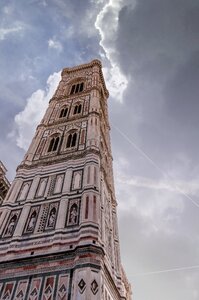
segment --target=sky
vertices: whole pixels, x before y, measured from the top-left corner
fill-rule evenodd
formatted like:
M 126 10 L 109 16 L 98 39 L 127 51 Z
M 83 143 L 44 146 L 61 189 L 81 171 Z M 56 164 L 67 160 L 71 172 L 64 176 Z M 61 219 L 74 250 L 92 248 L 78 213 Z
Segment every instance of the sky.
M 103 71 L 109 93 L 109 111 L 116 195 L 118 203 L 118 215 L 122 261 L 132 287 L 134 300 L 199 300 L 199 120 L 199 90 L 198 86 L 199 72 L 199 2 L 195 0 L 70 0 L 0 0 L 0 7 L 0 126 L 1 130 L 0 149 L 0 158 L 7 167 L 9 180 L 13 180 L 16 167 L 22 159 L 32 138 L 36 126 L 41 119 L 60 79 L 60 72 L 65 67 L 69 67 L 88 62 L 95 58 L 100 59 L 103 65 Z

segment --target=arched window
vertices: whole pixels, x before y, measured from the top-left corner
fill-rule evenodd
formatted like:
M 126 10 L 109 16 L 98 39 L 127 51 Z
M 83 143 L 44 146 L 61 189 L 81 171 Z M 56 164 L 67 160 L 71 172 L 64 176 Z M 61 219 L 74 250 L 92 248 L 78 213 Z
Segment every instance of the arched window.
M 75 106 L 74 111 L 74 115 L 77 114 L 81 113 L 82 107 L 82 106 L 83 105 L 79 104 Z
M 77 137 L 77 133 L 76 132 L 73 134 L 71 146 L 74 147 L 76 144 Z
M 48 150 L 48 152 L 56 151 L 57 150 L 60 138 L 58 137 L 53 137 L 50 142 Z
M 67 148 L 71 147 L 72 134 L 71 133 L 68 137 L 67 142 L 66 148 L 67 146 Z
M 67 116 L 68 111 L 68 107 L 63 107 L 65 108 L 61 108 L 63 109 L 61 110 L 59 118 L 62 118 Z
M 66 146 L 67 148 L 74 147 L 75 147 L 77 139 L 77 133 L 75 132 L 71 133 L 70 133 L 68 137 Z
M 84 87 L 84 83 L 82 82 L 80 83 L 79 83 L 72 85 L 72 87 L 70 93 L 71 94 L 75 94 L 83 91 Z
M 78 107 L 78 113 L 81 113 L 82 104 L 81 106 L 81 103 Z

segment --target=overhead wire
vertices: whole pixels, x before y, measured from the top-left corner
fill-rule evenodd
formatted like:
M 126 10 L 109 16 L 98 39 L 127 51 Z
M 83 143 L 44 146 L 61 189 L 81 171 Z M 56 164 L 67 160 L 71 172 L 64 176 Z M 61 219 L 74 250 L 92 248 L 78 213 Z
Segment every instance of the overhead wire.
M 115 128 L 121 135 L 126 140 L 144 157 L 159 171 L 166 177 L 171 180 L 173 181 L 174 179 L 168 174 L 160 168 L 156 162 L 144 151 L 131 139 L 123 132 L 116 126 L 113 123 L 113 128 Z M 154 275 L 164 273 L 175 272 L 179 271 L 188 270 L 199 269 L 199 265 L 195 265 L 193 266 L 183 267 L 168 269 L 153 271 L 142 273 L 138 273 L 133 275 L 133 277 L 143 276 Z M 172 183 L 176 190 L 183 195 L 189 200 L 193 203 L 192 204 L 199 208 L 199 204 L 195 201 L 188 195 L 179 188 L 176 184 Z
M 193 205 L 195 205 L 198 209 L 199 207 L 199 203 L 198 203 L 194 200 L 186 193 L 179 188 L 175 183 L 173 183 L 174 178 L 173 178 L 161 168 L 158 165 L 146 152 L 141 149 L 138 145 L 116 126 L 113 123 L 112 127 L 116 129 L 120 134 L 126 140 L 146 159 L 160 172 L 161 172 L 163 176 L 164 176 L 170 180 L 172 181 L 172 185 L 176 188 L 175 189 L 189 200 L 191 201 Z
M 132 275 L 134 277 L 144 276 L 153 275 L 164 273 L 175 272 L 187 270 L 199 269 L 199 265 L 197 265 L 193 266 L 184 267 L 174 268 L 168 269 L 153 271 L 141 273 L 137 273 Z

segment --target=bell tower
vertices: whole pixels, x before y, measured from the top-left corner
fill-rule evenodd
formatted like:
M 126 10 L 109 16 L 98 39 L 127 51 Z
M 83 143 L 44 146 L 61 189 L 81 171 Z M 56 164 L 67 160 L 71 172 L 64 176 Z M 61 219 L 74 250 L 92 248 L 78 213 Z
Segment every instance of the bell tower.
M 34 137 L 24 159 L 18 167 L 16 176 L 0 209 L 0 299 L 33 299 L 88 300 L 92 299 L 101 300 L 127 300 L 131 299 L 130 287 L 121 266 L 117 223 L 116 202 L 114 189 L 107 103 L 108 94 L 102 72 L 100 61 L 94 60 L 89 63 L 75 67 L 62 69 L 62 78 L 42 120 L 38 126 Z

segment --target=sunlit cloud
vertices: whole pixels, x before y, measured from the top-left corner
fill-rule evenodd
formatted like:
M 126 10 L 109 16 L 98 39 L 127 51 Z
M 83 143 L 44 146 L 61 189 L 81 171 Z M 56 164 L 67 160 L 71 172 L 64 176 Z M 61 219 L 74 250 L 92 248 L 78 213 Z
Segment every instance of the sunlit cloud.
M 104 73 L 108 89 L 109 89 L 111 94 L 114 98 L 120 102 L 124 101 L 123 100 L 123 93 L 127 87 L 128 81 L 126 76 L 122 72 L 117 61 L 117 51 L 114 44 L 117 30 L 118 28 L 118 15 L 121 8 L 124 3 L 120 0 L 115 1 L 111 0 L 104 5 L 102 9 L 97 16 L 95 24 L 96 29 L 98 30 L 101 38 L 100 44 L 104 51 L 106 59 L 108 59 L 110 66 L 104 68 Z M 104 55 L 100 52 L 103 61 L 104 59 Z
M 46 84 L 46 88 L 43 90 L 40 89 L 34 92 L 27 101 L 25 108 L 15 116 L 15 127 L 13 131 L 9 136 L 16 139 L 17 146 L 25 150 L 27 150 L 33 136 L 36 127 L 41 120 L 47 108 L 49 100 L 53 95 L 56 89 L 61 77 L 61 72 L 53 74 L 49 76 Z

